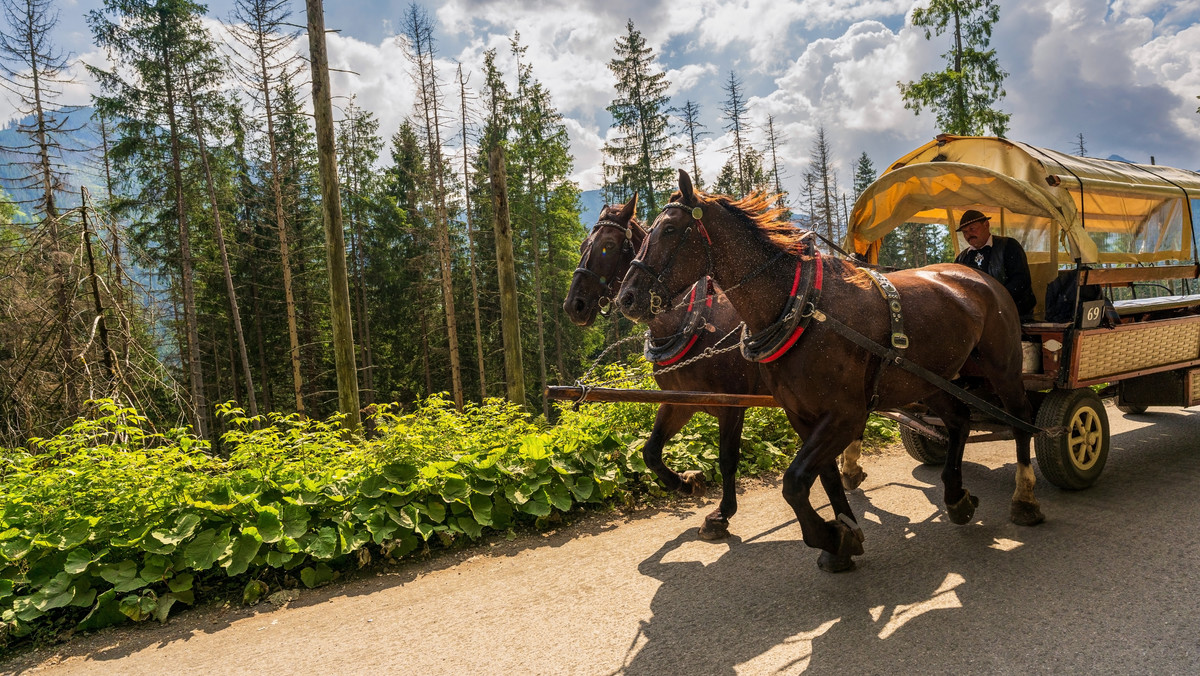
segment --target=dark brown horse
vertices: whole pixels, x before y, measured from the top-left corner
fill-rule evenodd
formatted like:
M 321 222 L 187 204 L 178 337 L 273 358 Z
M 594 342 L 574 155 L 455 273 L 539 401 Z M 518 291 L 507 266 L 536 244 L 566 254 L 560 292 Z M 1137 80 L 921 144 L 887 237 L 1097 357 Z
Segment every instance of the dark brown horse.
M 709 348 L 737 345 L 740 319 L 719 289 L 714 290 L 705 324 L 696 332 L 680 331 L 689 315 L 688 306 L 701 301 L 691 298 L 691 286 L 677 297 L 669 309 L 649 319 L 651 358 L 657 345 L 658 358 L 653 366 L 656 381 L 662 390 L 750 394 L 768 394 L 756 364 L 746 361 L 736 349 L 673 368 Z M 705 490 L 701 473 L 695 470 L 679 474 L 664 464 L 662 457 L 663 446 L 699 411 L 716 417 L 719 428 L 719 460 L 723 490 L 719 507 L 706 517 L 699 535 L 709 540 L 728 536 L 728 520 L 737 511 L 736 478 L 745 408 L 722 406 L 689 406 L 661 404 L 650 437 L 642 450 L 645 462 L 667 488 L 688 495 L 699 495 Z M 599 312 L 612 300 L 646 234 L 635 218 L 636 198 L 624 205 L 606 206 L 581 248 L 581 259 L 564 304 L 564 310 L 575 324 L 589 326 Z M 867 476 L 858 465 L 861 443 L 857 440 L 844 453 L 843 480 L 848 488 L 855 488 Z
M 620 309 L 633 320 L 649 315 L 652 297 L 666 294 L 709 272 L 749 327 L 742 346 L 752 352 L 763 343 L 758 338 L 780 333 L 785 307 L 792 307 L 809 320 L 780 334 L 778 348 L 762 356 L 765 381 L 804 443 L 784 475 L 783 495 L 798 517 L 806 545 L 824 550 L 818 562 L 822 569 L 834 572 L 853 568 L 852 555 L 862 554 L 862 535 L 838 479 L 835 457 L 849 442 L 861 434 L 872 406 L 882 410 L 921 405 L 940 417 L 949 431 L 947 460 L 942 473 L 947 510 L 953 523 L 968 523 L 979 501 L 962 487 L 961 463 L 971 415 L 967 405 L 925 380 L 897 367 L 881 366 L 881 359 L 837 333 L 828 319 L 836 319 L 877 343 L 888 345 L 891 332 L 887 302 L 861 269 L 810 249 L 764 194 L 740 200 L 696 192 L 686 172 L 679 172 L 679 189 L 657 218 L 618 294 Z M 968 365 L 983 375 L 1006 410 L 1026 422 L 1032 410 L 1021 382 L 1020 326 L 1016 307 L 1004 287 L 991 277 L 963 266 L 944 264 L 886 275 L 899 292 L 910 346 L 903 350 L 905 358 L 945 378 L 953 378 Z M 1009 515 L 1017 524 L 1032 525 L 1044 520 L 1033 492 L 1029 434 L 1015 428 L 1018 464 L 1017 485 Z M 818 477 L 830 499 L 836 519 L 824 521 L 810 503 L 810 489 Z

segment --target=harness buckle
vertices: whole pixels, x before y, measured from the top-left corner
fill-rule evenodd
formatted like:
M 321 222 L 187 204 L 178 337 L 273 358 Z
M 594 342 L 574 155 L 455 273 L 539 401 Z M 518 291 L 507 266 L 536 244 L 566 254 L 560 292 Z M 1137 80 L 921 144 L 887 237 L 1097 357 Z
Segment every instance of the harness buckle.
M 810 301 L 804 305 L 800 312 L 800 316 L 803 318 L 811 317 L 820 322 L 824 322 L 826 319 L 826 315 L 815 307 L 815 305 Z
M 898 349 L 906 349 L 909 345 L 909 340 L 906 334 L 900 333 L 893 333 L 891 337 L 891 342 L 892 346 Z

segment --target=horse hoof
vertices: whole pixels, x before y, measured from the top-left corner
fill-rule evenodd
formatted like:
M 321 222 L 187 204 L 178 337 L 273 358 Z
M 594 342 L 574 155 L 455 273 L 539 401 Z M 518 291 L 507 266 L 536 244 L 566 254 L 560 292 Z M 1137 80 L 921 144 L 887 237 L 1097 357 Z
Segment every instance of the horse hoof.
M 868 476 L 866 472 L 860 468 L 855 474 L 851 475 L 843 473 L 840 475 L 843 488 L 848 491 L 857 489 Z
M 699 529 L 698 534 L 701 540 L 714 541 L 729 538 L 728 521 L 725 519 L 710 519 L 706 518 L 703 525 Z
M 681 474 L 682 484 L 680 488 L 680 493 L 686 496 L 701 498 L 706 494 L 706 486 L 702 472 L 697 470 L 692 470 Z
M 853 571 L 857 566 L 850 555 L 836 555 L 823 550 L 818 560 L 818 566 L 820 570 L 829 573 L 837 573 Z
M 1010 519 L 1014 524 L 1024 526 L 1035 526 L 1045 521 L 1045 518 L 1037 502 L 1014 502 L 1011 504 Z
M 959 502 L 953 505 L 947 505 L 947 511 L 950 519 L 954 524 L 963 525 L 971 521 L 979 502 L 978 498 L 971 495 L 968 491 L 964 490 L 964 496 Z
M 844 557 L 848 558 L 854 555 L 861 555 L 864 551 L 863 545 L 864 535 L 861 529 L 848 517 L 841 515 L 838 520 L 830 522 L 835 528 L 838 542 L 836 554 L 830 554 L 836 558 Z

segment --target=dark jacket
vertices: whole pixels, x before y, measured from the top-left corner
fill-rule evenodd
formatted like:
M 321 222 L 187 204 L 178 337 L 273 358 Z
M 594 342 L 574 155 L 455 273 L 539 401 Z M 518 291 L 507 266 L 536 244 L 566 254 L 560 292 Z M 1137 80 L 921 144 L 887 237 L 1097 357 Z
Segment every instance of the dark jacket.
M 1036 299 L 1033 294 L 1031 278 L 1025 253 L 1020 243 L 1014 239 L 993 234 L 992 239 L 993 244 L 982 249 L 965 249 L 956 257 L 955 262 L 971 267 L 991 275 L 1003 284 L 1009 292 L 1017 306 L 1020 315 L 1024 317 L 1031 314 L 1036 304 Z

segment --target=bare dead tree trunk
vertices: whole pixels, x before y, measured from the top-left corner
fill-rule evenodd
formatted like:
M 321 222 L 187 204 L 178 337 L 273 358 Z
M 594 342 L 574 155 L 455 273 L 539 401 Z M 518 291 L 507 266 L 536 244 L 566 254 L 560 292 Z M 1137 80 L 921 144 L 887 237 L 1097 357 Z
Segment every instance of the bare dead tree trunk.
M 504 349 L 507 396 L 510 401 L 522 406 L 526 403 L 523 365 L 522 360 L 519 311 L 506 176 L 504 152 L 502 147 L 498 145 L 489 149 L 489 171 L 491 184 L 498 281 L 500 295 L 502 334 Z
M 274 204 L 275 225 L 279 244 L 288 329 L 289 351 L 293 388 L 294 404 L 298 413 L 305 414 L 305 405 L 302 388 L 300 345 L 297 321 L 296 303 L 294 295 L 288 229 L 284 213 L 284 203 L 274 126 L 274 112 L 271 103 L 269 82 L 265 57 L 261 57 L 260 61 L 262 72 L 262 86 L 260 90 L 264 97 L 271 172 L 271 185 Z
M 478 275 L 475 258 L 472 217 L 470 197 L 470 181 L 468 155 L 466 81 L 463 76 L 461 64 L 458 65 L 458 76 L 460 87 L 462 118 L 464 196 L 464 206 L 466 217 L 466 231 L 468 242 L 468 249 L 473 306 L 474 328 L 475 330 L 481 401 L 487 398 L 487 386 L 482 335 Z
M 170 138 L 171 166 L 179 240 L 181 263 L 181 282 L 183 293 L 183 308 L 187 348 L 187 364 L 189 375 L 193 423 L 198 435 L 202 438 L 209 439 L 207 401 L 201 365 L 198 326 L 195 310 L 195 298 L 189 228 L 184 195 L 181 148 L 175 100 L 174 81 L 172 77 L 164 77 L 167 99 L 168 130 Z M 163 67 L 169 74 L 173 67 L 173 53 L 164 48 L 161 55 Z
M 243 60 L 234 62 L 236 69 L 247 86 L 261 97 L 265 117 L 269 158 L 271 192 L 274 209 L 274 222 L 280 254 L 287 321 L 293 398 L 296 412 L 305 414 L 300 344 L 291 255 L 291 245 L 285 211 L 278 148 L 275 135 L 275 112 L 272 94 L 276 86 L 290 81 L 289 64 L 296 56 L 284 56 L 278 66 L 280 76 L 272 79 L 270 62 L 282 55 L 289 53 L 295 37 L 285 32 L 290 12 L 284 5 L 273 0 L 240 0 L 236 3 L 234 23 L 229 27 L 235 39 L 247 48 L 249 55 Z M 264 398 L 269 396 L 264 389 Z
M 419 77 L 418 94 L 423 111 L 430 171 L 433 178 L 435 217 L 435 245 L 438 255 L 449 352 L 453 398 L 457 408 L 461 409 L 463 402 L 461 375 L 461 360 L 459 352 L 457 322 L 453 286 L 450 239 L 440 135 L 439 108 L 440 101 L 437 86 L 432 40 L 432 31 L 427 18 L 413 15 L 409 29 L 416 55 Z
M 108 384 L 106 388 L 105 395 L 109 394 L 108 387 L 115 387 L 117 383 L 115 375 L 116 371 L 115 358 L 110 347 L 108 332 L 105 319 L 105 314 L 100 294 L 98 277 L 96 271 L 87 211 L 87 193 L 86 188 L 81 188 L 81 214 L 86 255 L 88 260 L 90 284 L 94 302 L 95 320 L 98 326 L 98 332 Z
M 335 359 L 338 385 L 339 411 L 346 416 L 346 425 L 352 432 L 361 429 L 358 387 L 347 275 L 343 223 L 339 192 L 336 153 L 322 0 L 306 0 L 312 81 L 312 94 L 314 106 L 327 260 L 329 278 Z
M 531 220 L 530 227 L 530 253 L 533 259 L 535 291 L 535 312 L 537 333 L 540 391 L 544 393 L 549 384 L 546 365 L 545 326 L 543 307 L 543 284 L 541 268 L 541 244 L 535 215 Z M 528 192 L 532 201 L 537 202 L 533 172 L 530 170 Z M 548 419 L 550 411 L 549 400 L 543 394 L 542 399 L 542 406 L 543 416 Z M 537 209 L 529 210 L 536 215 Z
M 222 266 L 222 270 L 229 301 L 232 321 L 242 368 L 244 372 L 246 394 L 250 415 L 254 417 L 258 416 L 257 402 L 236 292 L 232 277 L 220 213 L 220 206 L 215 187 L 203 130 L 190 80 L 185 67 L 183 71 L 183 81 L 188 102 L 211 207 L 214 231 Z

